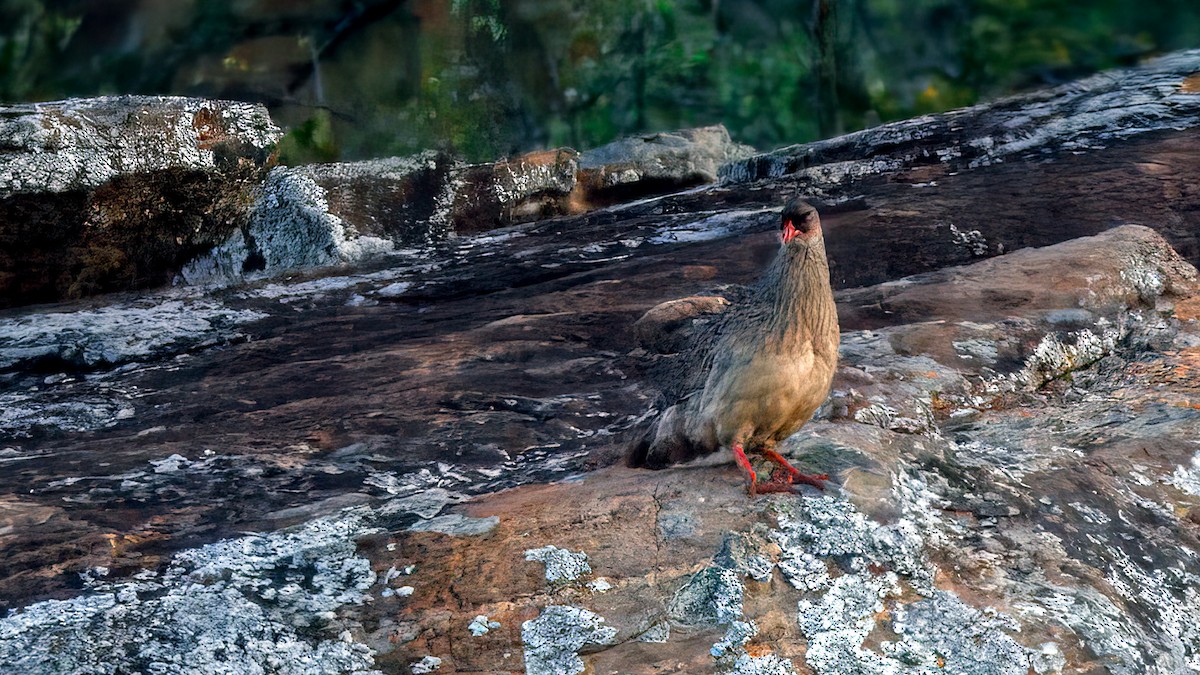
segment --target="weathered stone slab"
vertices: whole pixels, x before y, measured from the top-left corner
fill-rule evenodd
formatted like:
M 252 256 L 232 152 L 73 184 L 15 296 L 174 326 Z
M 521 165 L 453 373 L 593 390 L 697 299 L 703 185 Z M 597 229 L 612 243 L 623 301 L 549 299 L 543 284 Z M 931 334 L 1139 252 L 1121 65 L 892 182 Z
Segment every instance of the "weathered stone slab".
M 711 126 L 623 138 L 580 154 L 579 181 L 583 199 L 592 204 L 604 204 L 637 197 L 665 193 L 684 188 L 716 181 L 719 166 L 748 157 L 755 152 L 753 148 L 733 141 L 723 125 Z
M 413 157 L 277 168 L 271 170 L 248 212 L 246 225 L 208 253 L 190 262 L 182 271 L 183 280 L 193 283 L 236 281 L 246 275 L 270 276 L 286 271 L 365 260 L 404 247 L 421 247 L 440 241 L 450 234 L 449 212 L 455 189 L 451 178 L 452 160 L 430 151 Z
M 244 221 L 246 205 L 280 133 L 261 105 L 182 98 L 126 96 L 0 107 L 0 280 L 0 307 L 91 295 L 100 292 L 156 286 L 168 282 L 186 261 L 225 238 Z
M 451 216 L 454 232 L 461 234 L 475 233 L 519 223 L 567 213 L 572 210 L 570 196 L 575 187 L 578 168 L 578 153 L 566 148 L 530 153 L 494 163 L 469 166 L 457 170 L 455 174 L 456 192 Z

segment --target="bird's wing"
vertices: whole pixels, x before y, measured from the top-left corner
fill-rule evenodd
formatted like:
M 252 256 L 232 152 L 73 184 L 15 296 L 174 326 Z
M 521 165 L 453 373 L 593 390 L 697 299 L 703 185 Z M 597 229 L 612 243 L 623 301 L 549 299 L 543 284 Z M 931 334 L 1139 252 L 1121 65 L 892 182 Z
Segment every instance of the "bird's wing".
M 693 324 L 693 331 L 686 347 L 677 354 L 662 358 L 654 374 L 661 388 L 660 405 L 664 407 L 675 404 L 703 390 L 709 374 L 715 366 L 735 356 L 721 346 L 726 342 L 725 337 L 738 328 L 740 319 L 745 313 L 743 304 L 724 313 Z

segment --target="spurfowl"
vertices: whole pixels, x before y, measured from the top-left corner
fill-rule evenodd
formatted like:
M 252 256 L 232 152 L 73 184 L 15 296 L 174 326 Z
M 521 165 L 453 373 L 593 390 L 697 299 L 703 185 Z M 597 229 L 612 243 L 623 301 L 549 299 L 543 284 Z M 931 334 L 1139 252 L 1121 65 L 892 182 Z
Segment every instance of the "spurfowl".
M 811 205 L 794 198 L 784 207 L 780 225 L 781 247 L 768 269 L 740 301 L 693 333 L 687 346 L 658 373 L 663 389 L 654 417 L 630 448 L 631 465 L 658 468 L 729 447 L 739 466 L 749 474 L 749 493 L 793 491 L 797 482 L 822 488 L 827 476 L 802 474 L 774 449 L 777 443 L 799 430 L 826 399 L 836 367 L 839 329 L 819 215 Z M 779 466 L 769 479 L 760 483 L 746 453 L 759 453 Z

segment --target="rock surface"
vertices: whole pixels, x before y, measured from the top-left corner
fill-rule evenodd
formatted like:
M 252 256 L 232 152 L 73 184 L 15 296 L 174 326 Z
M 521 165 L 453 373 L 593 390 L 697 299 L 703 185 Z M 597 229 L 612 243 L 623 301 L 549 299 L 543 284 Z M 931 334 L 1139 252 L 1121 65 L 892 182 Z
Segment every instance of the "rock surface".
M 180 98 L 129 96 L 0 107 L 0 140 L 6 149 L 0 158 L 0 307 L 78 297 L 108 291 L 163 285 L 188 259 L 222 241 L 244 220 L 246 203 L 280 134 L 262 105 Z
M 222 289 L 190 288 L 3 313 L 0 326 L 27 341 L 6 355 L 0 439 L 0 595 L 0 653 L 33 673 L 166 669 L 431 672 L 1007 673 L 1180 673 L 1199 667 L 1200 466 L 1195 375 L 1200 366 L 1200 302 L 1195 277 L 1200 141 L 1192 129 L 1112 136 L 1105 147 L 949 170 L 936 164 L 820 182 L 810 173 L 703 189 L 451 239 L 368 266 Z M 683 297 L 715 297 L 755 278 L 775 246 L 777 208 L 797 190 L 819 197 L 843 325 L 842 366 L 828 405 L 781 449 L 801 466 L 832 475 L 829 491 L 749 500 L 729 459 L 656 472 L 617 468 L 623 433 L 643 415 L 651 398 L 634 324 L 648 309 Z M 55 333 L 75 315 L 99 327 L 70 337 Z M 168 322 L 193 313 L 206 320 L 173 337 Z M 875 153 L 866 134 L 857 138 L 864 157 Z M 173 301 L 177 311 L 137 312 Z M 1180 83 L 1155 75 L 1163 90 Z
M 733 142 L 723 125 L 624 138 L 585 152 L 579 158 L 579 181 L 588 201 L 595 203 L 609 203 L 715 181 L 720 168 L 727 163 L 749 157 L 755 153 L 754 148 Z
M 801 173 L 819 185 L 933 165 L 945 171 L 967 170 L 1016 159 L 1031 161 L 1059 154 L 1104 148 L 1113 142 L 1148 132 L 1191 128 L 1200 123 L 1200 95 L 1191 77 L 1196 73 L 1200 49 L 1158 57 L 1137 68 L 1102 73 L 1064 85 L 941 114 L 923 116 L 814 143 L 787 147 L 740 161 L 731 161 L 721 169 L 722 177 L 734 183 Z
M 188 263 L 180 274 L 187 283 L 229 283 L 248 275 L 273 276 L 292 270 L 357 262 L 394 251 L 398 247 L 421 247 L 446 238 L 451 232 L 447 206 L 455 199 L 451 177 L 452 161 L 433 152 L 408 158 L 394 158 L 361 162 L 275 168 L 269 173 L 246 217 L 246 225 L 208 253 Z
M 660 194 L 716 180 L 717 167 L 727 160 L 750 155 L 751 149 L 733 143 L 724 127 L 718 126 L 620 140 L 580 155 L 570 148 L 536 152 L 488 164 L 466 166 L 445 155 L 429 152 L 414 157 L 272 169 L 247 217 L 248 225 L 231 233 L 227 240 L 192 261 L 180 272 L 183 281 L 195 284 L 226 284 L 321 266 L 361 263 L 398 250 L 428 247 L 455 235 L 474 234 L 565 214 L 582 212 L 626 198 Z

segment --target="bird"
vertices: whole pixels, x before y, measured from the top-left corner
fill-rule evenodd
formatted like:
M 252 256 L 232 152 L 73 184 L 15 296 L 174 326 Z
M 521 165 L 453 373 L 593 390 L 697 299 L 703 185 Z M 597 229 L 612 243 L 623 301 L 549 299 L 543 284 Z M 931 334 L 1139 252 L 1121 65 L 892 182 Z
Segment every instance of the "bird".
M 676 356 L 666 358 L 651 372 L 663 389 L 654 407 L 628 449 L 628 463 L 634 467 L 661 468 L 725 449 L 731 451 L 738 466 L 748 475 L 748 493 L 795 492 L 797 483 L 823 489 L 828 476 L 803 474 L 774 449 L 778 443 L 800 429 L 827 398 L 837 365 L 840 332 L 820 218 L 815 208 L 799 197 L 789 200 L 782 210 L 779 228 L 780 248 L 760 278 L 724 311 L 692 325 L 686 344 Z M 761 482 L 746 453 L 750 452 L 778 465 L 767 480 Z

